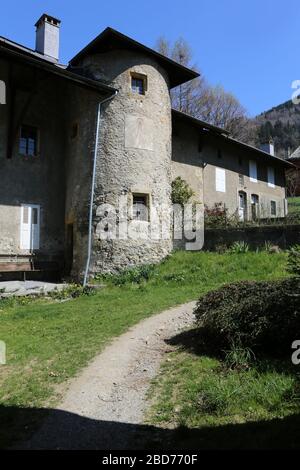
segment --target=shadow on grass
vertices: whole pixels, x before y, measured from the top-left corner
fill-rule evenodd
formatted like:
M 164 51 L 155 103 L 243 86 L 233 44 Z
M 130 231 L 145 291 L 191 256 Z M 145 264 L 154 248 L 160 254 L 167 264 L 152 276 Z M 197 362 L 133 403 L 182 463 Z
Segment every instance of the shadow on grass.
M 238 424 L 198 429 L 179 428 L 175 430 L 160 429 L 152 426 L 100 421 L 83 417 L 78 415 L 58 410 L 36 409 L 29 409 L 13 407 L 0 407 L 1 435 L 1 448 L 26 449 L 24 450 L 51 449 L 124 450 L 151 449 L 155 450 L 162 449 L 278 449 L 296 449 L 300 447 L 300 414 L 280 419 L 256 423 Z M 37 425 L 43 423 L 40 429 L 30 440 L 26 441 Z M 13 436 L 22 439 L 23 445 L 12 441 Z
M 200 327 L 185 331 L 165 341 L 168 345 L 178 347 L 182 350 L 200 356 L 208 356 L 219 360 L 223 360 L 229 347 L 224 344 L 216 343 L 215 337 L 206 329 Z M 287 375 L 295 375 L 297 380 L 300 383 L 299 367 L 292 364 L 291 357 L 292 350 L 289 348 L 286 353 L 286 357 L 280 357 L 280 355 L 268 355 L 263 352 L 255 352 L 253 365 L 257 371 L 261 373 L 273 371 Z
M 175 346 L 199 356 L 205 355 L 216 358 L 221 358 L 222 354 L 220 351 L 222 350 L 222 346 L 216 344 L 215 338 L 204 328 L 194 328 L 183 332 L 165 341 L 168 345 Z

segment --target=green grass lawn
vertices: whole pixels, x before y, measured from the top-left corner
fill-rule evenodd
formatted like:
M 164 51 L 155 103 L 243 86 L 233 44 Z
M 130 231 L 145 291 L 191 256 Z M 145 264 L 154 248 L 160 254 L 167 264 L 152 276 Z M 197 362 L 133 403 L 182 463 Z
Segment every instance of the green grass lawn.
M 149 395 L 152 405 L 146 420 L 147 424 L 158 426 L 168 429 L 176 429 L 167 445 L 172 446 L 208 449 L 213 448 L 253 448 L 262 449 L 267 448 L 294 447 L 299 448 L 300 410 L 299 377 L 290 362 L 262 361 L 255 363 L 247 370 L 233 370 L 226 368 L 222 361 L 207 355 L 197 355 L 181 349 L 174 353 L 168 355 L 168 359 L 162 366 L 159 374 L 153 382 Z
M 295 197 L 293 198 L 288 198 L 288 206 L 289 214 L 292 215 L 300 215 L 300 197 Z
M 162 264 L 154 268 L 149 280 L 141 283 L 126 283 L 119 286 L 108 280 L 107 287 L 92 296 L 84 296 L 64 303 L 39 301 L 34 301 L 25 305 L 8 306 L 4 303 L 0 305 L 0 340 L 5 341 L 7 348 L 7 366 L 0 366 L 0 419 L 1 423 L 0 444 L 4 445 L 31 431 L 31 424 L 22 422 L 22 418 L 12 420 L 6 415 L 5 407 L 35 407 L 52 406 L 59 397 L 58 385 L 72 377 L 82 368 L 114 337 L 124 332 L 131 326 L 144 318 L 168 308 L 197 298 L 208 291 L 228 282 L 245 279 L 259 280 L 285 277 L 284 267 L 287 256 L 283 253 L 277 254 L 259 253 L 233 254 L 195 253 L 177 252 Z

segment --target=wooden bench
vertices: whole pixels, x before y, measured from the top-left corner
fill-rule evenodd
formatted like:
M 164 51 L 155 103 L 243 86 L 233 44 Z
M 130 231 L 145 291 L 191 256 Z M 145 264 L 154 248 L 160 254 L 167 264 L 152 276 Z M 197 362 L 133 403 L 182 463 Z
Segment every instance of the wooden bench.
M 58 262 L 50 261 L 35 261 L 30 260 L 26 261 L 15 262 L 17 261 L 9 262 L 0 262 L 0 278 L 6 275 L 13 275 L 13 273 L 23 273 L 23 279 L 26 280 L 26 273 L 60 273 L 61 269 Z

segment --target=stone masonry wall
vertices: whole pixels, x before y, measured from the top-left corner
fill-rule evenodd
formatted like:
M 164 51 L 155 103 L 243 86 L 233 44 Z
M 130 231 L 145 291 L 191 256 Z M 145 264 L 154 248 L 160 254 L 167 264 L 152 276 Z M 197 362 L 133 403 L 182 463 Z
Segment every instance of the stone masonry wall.
M 116 271 L 132 266 L 158 262 L 172 250 L 171 229 L 165 212 L 171 208 L 171 107 L 167 75 L 150 57 L 127 51 L 114 51 L 86 58 L 82 65 L 97 79 L 103 80 L 120 90 L 118 94 L 110 103 L 103 106 L 103 111 L 97 161 L 97 172 L 95 194 L 95 211 L 94 226 L 95 230 L 93 272 L 107 272 Z M 128 213 L 117 213 L 118 226 L 124 222 L 128 222 L 131 231 L 143 233 L 145 239 L 128 239 L 102 240 L 96 228 L 103 218 L 99 208 L 104 202 L 118 207 L 120 197 L 124 198 Z M 151 217 L 149 222 L 132 220 L 132 193 L 147 195 L 150 206 L 159 207 L 159 222 L 167 221 L 166 239 L 153 240 L 149 233 L 156 223 Z M 147 89 L 145 95 L 134 94 L 131 89 L 131 72 L 142 74 L 147 77 Z

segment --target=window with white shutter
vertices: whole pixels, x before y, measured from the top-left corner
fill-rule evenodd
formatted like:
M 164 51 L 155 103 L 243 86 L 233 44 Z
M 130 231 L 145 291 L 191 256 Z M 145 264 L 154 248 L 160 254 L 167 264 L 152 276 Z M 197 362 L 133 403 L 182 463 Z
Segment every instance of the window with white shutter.
M 275 173 L 274 168 L 270 167 L 268 167 L 268 186 L 274 188 L 275 186 Z
M 257 163 L 254 161 L 250 160 L 249 163 L 249 169 L 250 181 L 256 183 L 257 183 Z
M 226 169 L 216 168 L 216 191 L 219 192 L 226 192 L 226 175 L 225 170 Z
M 25 204 L 21 206 L 21 222 L 20 245 L 21 250 L 38 250 L 40 247 L 40 206 L 36 205 L 29 205 Z

